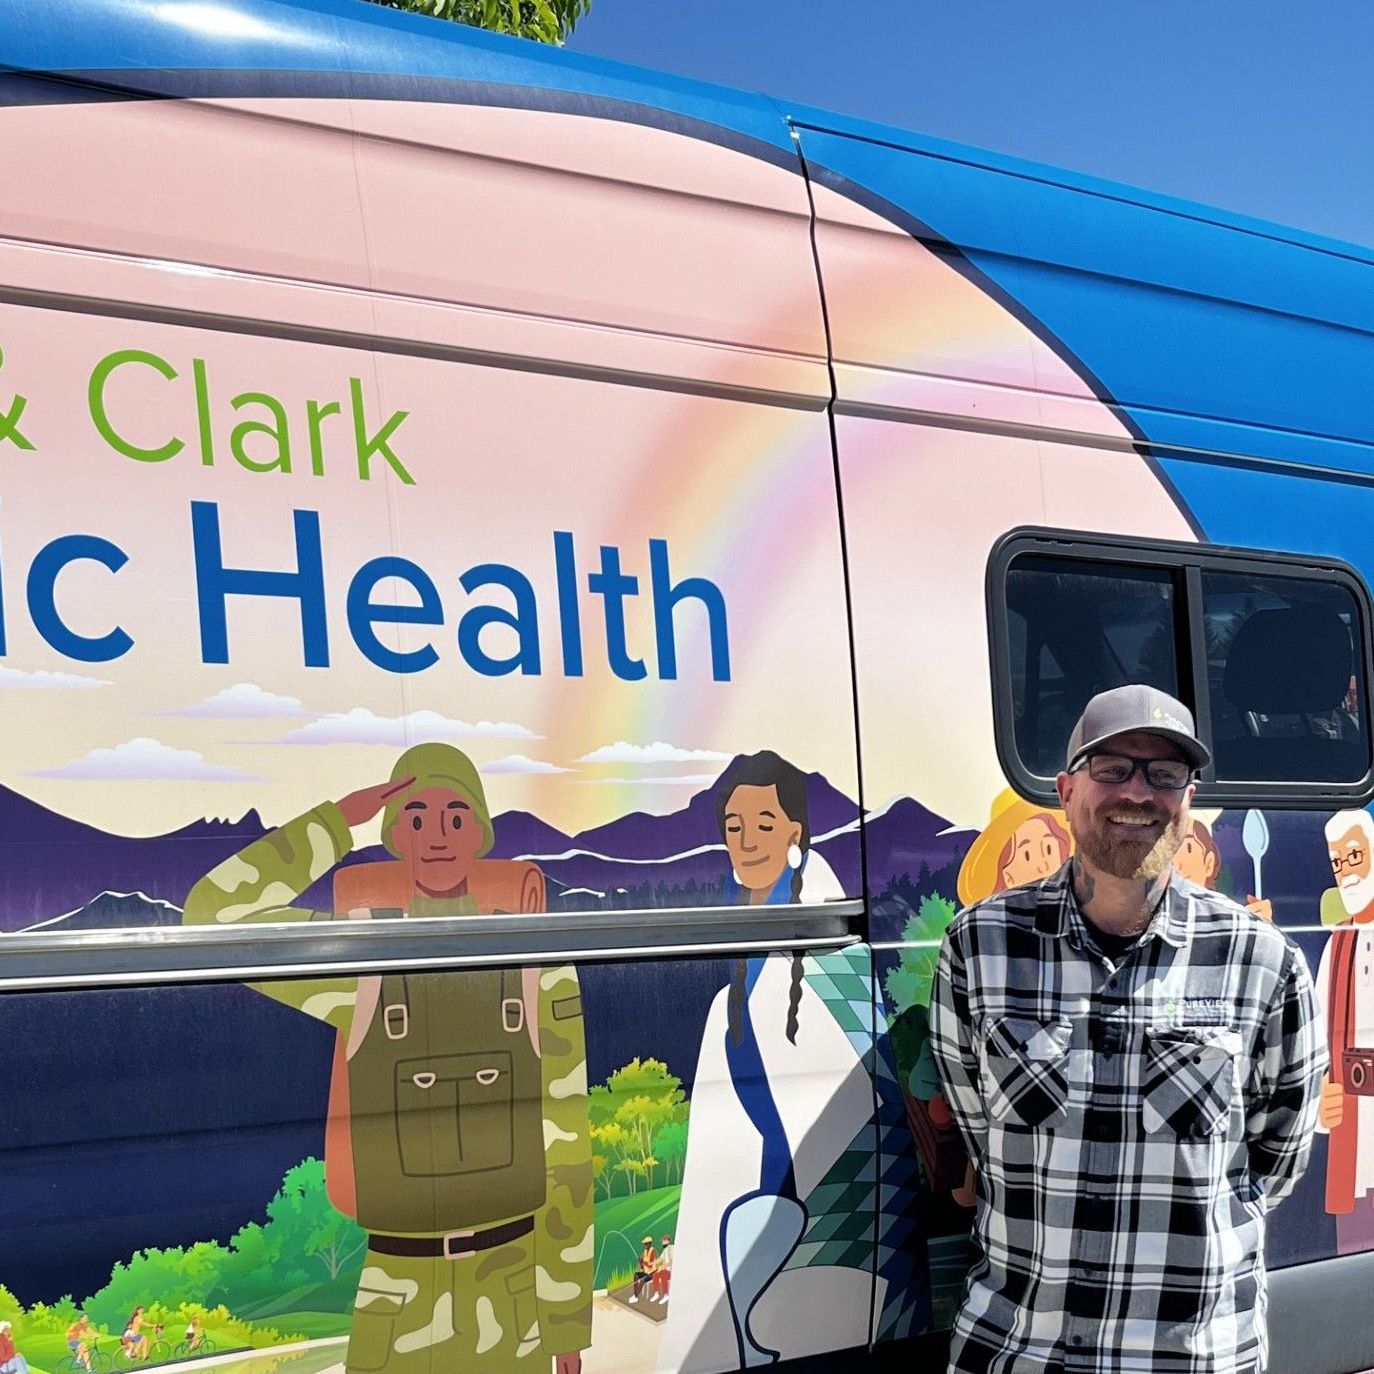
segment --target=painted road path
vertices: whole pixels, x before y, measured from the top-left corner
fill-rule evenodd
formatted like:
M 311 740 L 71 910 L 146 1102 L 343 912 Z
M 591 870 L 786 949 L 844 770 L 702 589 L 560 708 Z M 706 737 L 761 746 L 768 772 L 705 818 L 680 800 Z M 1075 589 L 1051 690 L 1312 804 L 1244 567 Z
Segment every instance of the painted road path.
M 627 1370 L 643 1371 L 655 1368 L 661 1336 L 660 1326 L 602 1294 L 596 1295 L 593 1307 L 593 1346 L 583 1356 L 583 1374 L 615 1374 Z M 344 1374 L 343 1352 L 348 1337 L 332 1337 L 249 1351 L 240 1351 L 158 1366 L 180 1370 L 214 1368 L 222 1374 L 312 1374 Z

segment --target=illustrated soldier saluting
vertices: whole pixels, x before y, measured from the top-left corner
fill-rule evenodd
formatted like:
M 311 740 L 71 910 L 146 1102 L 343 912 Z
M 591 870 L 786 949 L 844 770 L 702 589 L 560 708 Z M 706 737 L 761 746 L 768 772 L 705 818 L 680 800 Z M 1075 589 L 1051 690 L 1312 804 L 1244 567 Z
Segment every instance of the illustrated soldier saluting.
M 564 967 L 362 976 L 255 984 L 256 989 L 331 1025 L 338 1031 L 326 1167 L 330 1198 L 370 1232 L 347 1351 L 347 1374 L 428 1374 L 440 1367 L 486 1374 L 538 1370 L 577 1374 L 590 1339 L 593 1266 L 593 1184 L 582 1007 L 575 970 Z M 185 921 L 200 924 L 476 915 L 509 904 L 477 899 L 472 880 L 494 837 L 478 771 L 464 753 L 443 743 L 415 745 L 399 758 L 389 781 L 323 804 L 251 844 L 198 881 L 186 900 Z M 383 841 L 398 863 L 349 867 L 336 877 L 334 912 L 313 912 L 289 904 L 353 850 L 352 830 L 380 813 Z

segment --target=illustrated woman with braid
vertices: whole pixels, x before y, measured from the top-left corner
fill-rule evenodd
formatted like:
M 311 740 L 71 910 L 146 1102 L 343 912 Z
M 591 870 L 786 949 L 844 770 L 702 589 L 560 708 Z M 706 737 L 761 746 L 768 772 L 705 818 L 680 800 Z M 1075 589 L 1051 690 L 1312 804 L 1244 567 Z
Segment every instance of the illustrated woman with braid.
M 867 1342 L 874 1256 L 870 1245 L 828 1244 L 840 1232 L 829 1210 L 844 1208 L 840 1229 L 853 1229 L 852 1184 L 856 1178 L 873 1179 L 882 1121 L 890 1116 L 900 1131 L 902 1105 L 892 1076 L 891 1103 L 874 1103 L 872 1004 L 867 969 L 838 952 L 816 956 L 782 955 L 737 960 L 708 1017 L 696 1077 L 676 1248 L 675 1297 L 659 1361 L 688 1370 L 766 1364 L 807 1351 Z M 739 905 L 815 904 L 846 895 L 831 867 L 811 845 L 806 776 L 771 750 L 734 759 L 714 787 L 718 827 L 730 862 L 724 901 Z M 908 1249 L 878 1281 L 878 1309 L 886 1291 L 906 1303 L 911 1287 L 912 1254 Z M 697 1151 L 693 1144 L 730 1139 L 729 1157 Z
M 724 900 L 741 905 L 772 905 L 819 902 L 843 897 L 843 889 L 824 858 L 810 849 L 809 810 L 804 773 L 771 750 L 737 758 L 718 780 L 715 789 L 717 821 L 732 865 Z M 743 1010 L 748 991 L 765 965 L 762 959 L 735 961 L 730 992 L 730 1042 L 738 1047 L 743 1037 Z M 799 954 L 792 957 L 785 1037 L 795 1046 L 804 977 L 804 959 Z

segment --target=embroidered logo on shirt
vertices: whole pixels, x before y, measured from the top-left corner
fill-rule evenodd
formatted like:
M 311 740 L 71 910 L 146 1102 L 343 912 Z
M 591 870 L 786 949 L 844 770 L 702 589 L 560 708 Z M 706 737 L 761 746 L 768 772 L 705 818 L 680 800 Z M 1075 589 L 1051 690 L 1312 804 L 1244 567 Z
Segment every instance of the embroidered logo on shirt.
M 1164 1014 L 1171 1018 L 1177 1018 L 1188 1025 L 1227 1025 L 1227 1004 L 1223 999 L 1209 997 L 1169 998 L 1163 1005 Z

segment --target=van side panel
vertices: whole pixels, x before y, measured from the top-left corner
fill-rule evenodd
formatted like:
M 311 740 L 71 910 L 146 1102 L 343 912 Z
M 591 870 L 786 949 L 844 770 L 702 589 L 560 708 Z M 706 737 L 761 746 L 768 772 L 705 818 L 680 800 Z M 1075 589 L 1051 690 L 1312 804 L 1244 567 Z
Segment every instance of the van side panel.
M 0 995 L 7 1044 L 35 1025 L 50 1060 L 9 1059 L 2 1087 L 27 1124 L 6 1140 L 6 1170 L 29 1185 L 3 1218 L 4 1299 L 34 1369 L 52 1370 L 82 1301 L 100 1350 L 115 1351 L 139 1303 L 171 1334 L 201 1321 L 210 1341 L 317 1368 L 541 1368 L 582 1353 L 585 1369 L 713 1371 L 862 1344 L 877 1320 L 905 1333 L 929 1325 L 928 1285 L 903 1114 L 876 1004 L 870 954 L 825 909 L 861 896 L 858 769 L 825 343 L 800 169 L 659 128 L 545 111 L 422 102 L 236 97 L 0 107 L 7 147 L 24 147 L 25 209 L 0 242 L 2 380 L 26 403 L 5 443 L 0 685 L 16 704 L 5 739 L 0 918 L 12 944 L 66 958 L 65 934 L 86 931 L 111 957 L 188 936 L 226 951 L 217 987 L 172 966 L 115 990 L 104 976 Z M 284 979 L 261 959 L 295 931 L 344 963 Z M 548 956 L 464 965 L 518 914 Z M 36 1110 L 57 1084 L 123 1084 L 82 1109 Z M 45 165 L 79 144 L 83 169 L 48 192 Z M 359 955 L 379 940 L 405 947 L 399 962 Z M 319 1222 L 307 1237 L 281 1229 L 294 1211 Z M 145 233 L 145 197 L 167 202 Z

